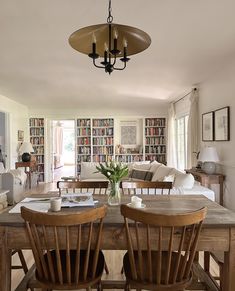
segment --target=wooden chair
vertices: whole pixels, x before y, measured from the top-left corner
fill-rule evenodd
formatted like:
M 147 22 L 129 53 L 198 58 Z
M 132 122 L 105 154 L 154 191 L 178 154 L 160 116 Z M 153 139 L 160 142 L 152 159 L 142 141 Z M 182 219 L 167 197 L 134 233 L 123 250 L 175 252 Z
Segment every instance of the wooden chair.
M 18 254 L 21 265 L 12 265 L 11 268 L 13 270 L 19 269 L 23 269 L 24 273 L 26 274 L 28 271 L 28 269 L 26 261 L 23 254 L 22 250 L 18 249 L 15 249 L 14 251 L 13 249 L 11 255 L 14 256 L 12 255 Z
M 224 290 L 224 283 L 226 276 L 226 272 L 224 266 L 224 254 L 221 252 L 204 252 L 204 270 L 208 275 L 218 290 Z M 219 276 L 213 276 L 211 272 L 211 259 L 213 259 L 215 263 L 217 263 L 219 271 Z M 218 282 L 219 280 L 220 284 L 218 284 L 217 280 Z
M 85 192 L 91 192 L 94 194 L 99 194 L 97 195 L 105 194 L 107 193 L 108 185 L 108 181 L 58 181 L 57 184 L 57 188 L 59 189 L 59 193 L 60 195 L 64 193 L 75 193 L 76 191 Z
M 102 251 L 100 251 L 100 245 L 103 222 L 108 207 L 104 206 L 81 212 L 57 214 L 53 213 L 44 213 L 38 212 L 22 207 L 21 214 L 26 223 L 27 231 L 35 261 L 36 269 L 35 275 L 38 282 L 43 290 L 52 290 L 57 289 L 61 290 L 84 289 L 91 290 L 91 286 L 98 285 L 97 289 L 100 289 L 101 278 L 104 268 L 104 257 Z M 74 229 L 77 228 L 76 235 Z M 73 227 L 73 232 L 71 230 Z
M 59 190 L 59 195 L 61 195 L 67 193 L 75 193 L 76 191 L 83 192 L 91 192 L 98 195 L 107 194 L 107 191 L 109 183 L 108 181 L 58 181 L 57 183 L 57 187 Z M 105 271 L 108 275 L 109 274 L 109 270 L 107 265 L 105 261 Z
M 154 182 L 150 181 L 122 181 L 120 185 L 123 194 L 133 195 L 140 194 L 157 194 L 160 192 L 157 190 L 161 189 L 161 190 L 160 194 L 163 195 L 165 189 L 168 190 L 167 193 L 169 195 L 172 188 L 172 182 L 162 182 L 158 181 Z
M 151 213 L 146 211 L 132 208 L 125 205 L 121 205 L 121 213 L 124 217 L 127 239 L 127 252 L 124 257 L 123 262 L 124 270 L 126 277 L 126 286 L 125 290 L 132 288 L 160 291 L 170 291 L 183 290 L 190 285 L 192 278 L 192 274 L 191 270 L 195 254 L 197 249 L 197 245 L 202 223 L 206 215 L 206 207 L 190 213 L 177 214 L 171 215 Z M 139 236 L 139 232 L 146 233 L 144 236 Z M 140 241 L 140 237 L 145 238 Z M 151 248 L 155 246 L 154 250 Z

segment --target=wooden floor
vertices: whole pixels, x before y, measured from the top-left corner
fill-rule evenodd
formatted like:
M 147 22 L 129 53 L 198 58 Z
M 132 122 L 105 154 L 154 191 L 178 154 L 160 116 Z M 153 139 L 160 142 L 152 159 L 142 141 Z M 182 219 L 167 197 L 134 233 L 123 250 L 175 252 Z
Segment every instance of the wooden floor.
M 123 280 L 125 279 L 123 275 L 121 273 L 122 262 L 122 258 L 124 253 L 123 251 L 104 251 L 107 264 L 110 271 L 109 275 L 104 274 L 102 279 L 113 280 Z M 49 191 L 56 191 L 56 183 L 41 183 L 36 187 L 26 191 L 25 194 L 29 195 L 34 194 L 42 193 L 46 193 Z M 13 270 L 12 273 L 12 291 L 15 290 L 16 287 L 22 279 L 24 275 L 23 271 L 21 270 Z M 24 254 L 29 268 L 33 264 L 33 259 L 31 251 L 24 251 Z M 218 269 L 216 264 L 212 264 L 212 270 L 211 270 L 213 274 L 218 274 Z M 14 255 L 12 259 L 12 264 L 17 264 L 18 260 L 18 259 L 17 255 Z M 200 256 L 200 261 L 202 261 L 202 256 Z M 39 290 L 41 289 L 36 289 Z

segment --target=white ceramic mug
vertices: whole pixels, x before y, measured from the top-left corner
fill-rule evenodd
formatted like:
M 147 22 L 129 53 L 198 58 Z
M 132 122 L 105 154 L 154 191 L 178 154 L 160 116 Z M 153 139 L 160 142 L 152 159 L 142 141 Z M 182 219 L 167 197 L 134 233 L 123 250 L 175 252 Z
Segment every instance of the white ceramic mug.
M 142 203 L 142 199 L 136 196 L 133 196 L 131 199 L 131 203 L 132 207 L 137 208 L 141 208 Z
M 51 211 L 56 212 L 61 210 L 61 206 L 62 198 L 60 197 L 54 197 L 56 198 L 51 198 L 50 201 L 50 207 Z

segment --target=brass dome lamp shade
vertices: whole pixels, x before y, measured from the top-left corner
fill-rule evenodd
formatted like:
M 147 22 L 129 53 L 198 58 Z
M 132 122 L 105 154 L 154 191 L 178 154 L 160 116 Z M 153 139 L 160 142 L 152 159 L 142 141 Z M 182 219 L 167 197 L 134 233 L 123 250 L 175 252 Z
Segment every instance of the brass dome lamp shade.
M 114 70 L 124 70 L 126 67 L 126 63 L 130 60 L 129 56 L 142 52 L 149 47 L 151 43 L 151 39 L 149 35 L 143 31 L 134 27 L 112 23 L 113 20 L 111 4 L 111 0 L 109 0 L 108 16 L 107 23 L 89 26 L 80 29 L 71 34 L 69 38 L 69 44 L 76 50 L 89 56 L 93 61 L 95 67 L 104 69 L 109 75 Z M 121 67 L 117 66 L 117 61 L 118 57 L 123 64 Z M 103 62 L 102 60 L 98 66 L 96 60 L 103 57 Z

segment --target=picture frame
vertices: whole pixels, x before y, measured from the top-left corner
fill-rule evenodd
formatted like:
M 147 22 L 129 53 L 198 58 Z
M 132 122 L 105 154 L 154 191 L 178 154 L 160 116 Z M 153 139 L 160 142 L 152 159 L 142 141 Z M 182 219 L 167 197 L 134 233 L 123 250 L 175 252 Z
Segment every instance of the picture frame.
M 229 141 L 230 139 L 230 110 L 229 106 L 227 106 L 214 111 L 214 120 L 215 132 L 215 136 L 214 140 L 217 141 Z
M 18 130 L 18 141 L 24 141 L 24 131 L 20 130 Z
M 137 125 L 135 121 L 130 121 L 126 122 L 121 122 L 120 131 L 121 135 L 121 139 L 120 141 L 122 146 L 126 147 L 130 147 L 131 148 L 136 147 L 137 143 Z
M 214 112 L 212 111 L 210 112 L 209 112 L 202 114 L 202 141 L 213 141 L 214 139 Z

